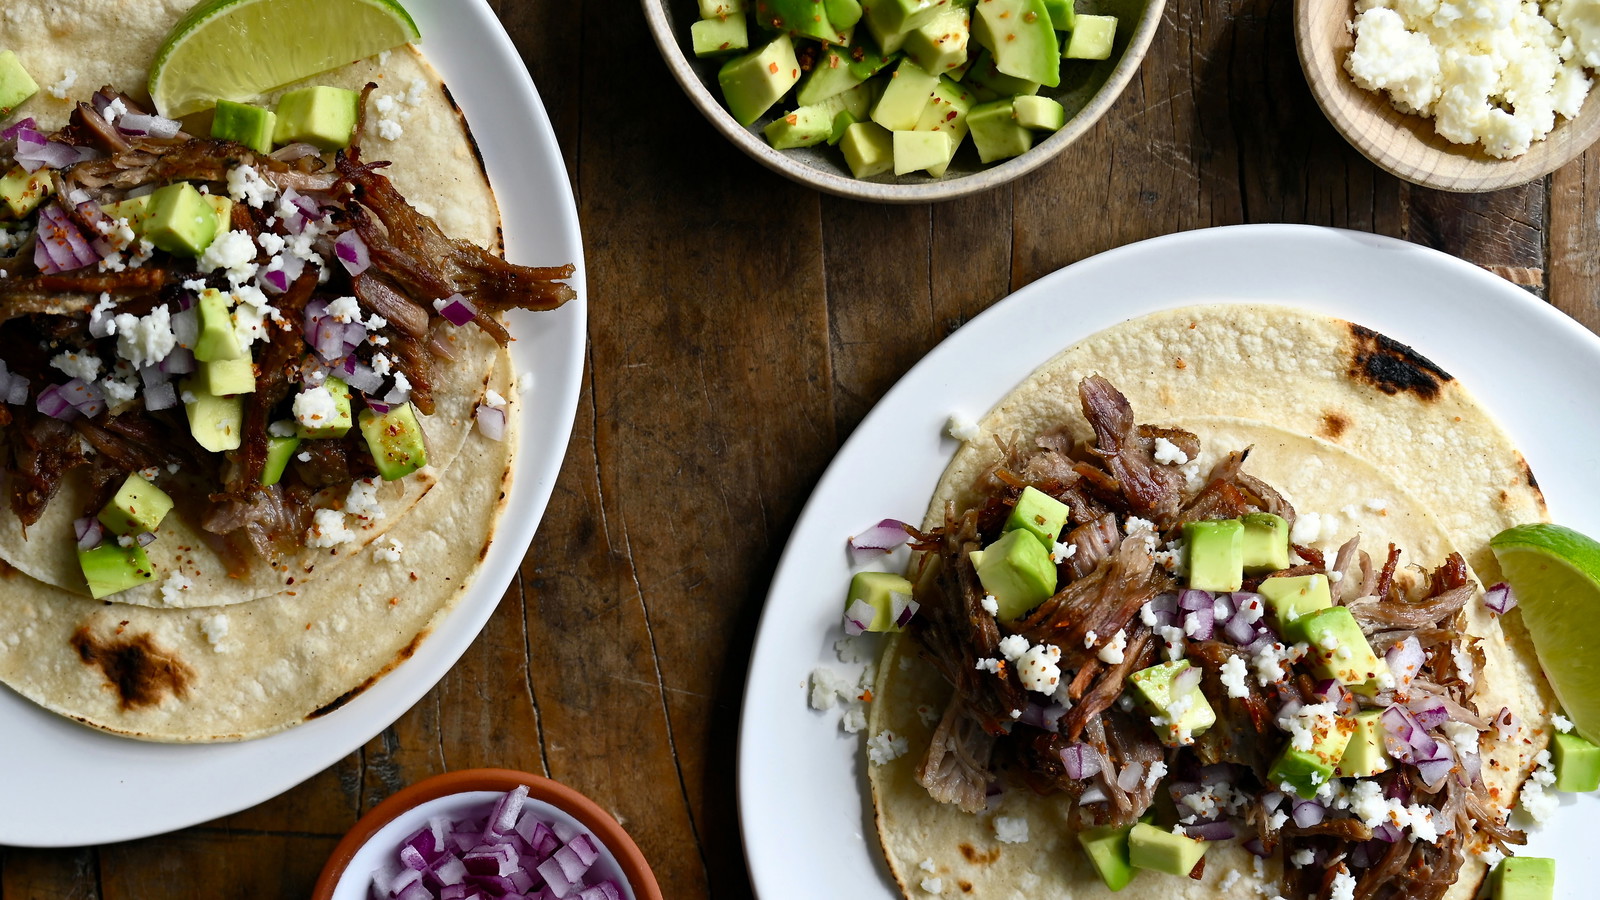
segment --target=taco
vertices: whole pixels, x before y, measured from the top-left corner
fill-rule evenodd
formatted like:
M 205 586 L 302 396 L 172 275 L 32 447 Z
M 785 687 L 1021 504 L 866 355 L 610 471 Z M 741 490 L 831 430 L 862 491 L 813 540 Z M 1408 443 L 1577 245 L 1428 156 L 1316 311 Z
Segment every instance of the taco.
M 445 86 L 414 47 L 403 47 L 252 100 L 269 109 L 286 93 L 312 85 L 346 91 L 359 115 L 347 147 L 300 141 L 259 149 L 212 137 L 209 112 L 179 123 L 156 115 L 138 88 L 161 41 L 189 4 L 153 5 L 136 16 L 111 3 L 8 4 L 0 39 L 47 88 L 17 109 L 0 146 L 0 167 L 42 186 L 43 200 L 8 223 L 0 251 L 0 459 L 8 508 L 0 517 L 0 557 L 6 576 L 0 615 L 17 639 L 0 643 L 0 679 L 44 706 L 106 730 L 160 740 L 238 739 L 286 727 L 344 699 L 407 656 L 458 594 L 492 535 L 509 477 L 516 418 L 504 312 L 555 308 L 576 295 L 561 281 L 574 267 L 524 268 L 500 259 L 498 210 L 471 137 Z M 157 219 L 158 197 L 205 205 L 218 219 L 200 239 Z M 123 559 L 122 567 L 93 568 L 86 552 Z
M 1399 343 L 1353 324 L 1284 308 L 1240 305 L 1180 309 L 1121 324 L 1062 352 L 1000 402 L 947 468 L 913 544 L 914 617 L 880 657 L 869 731 L 876 758 L 868 768 L 880 841 L 891 871 L 908 896 L 953 885 L 976 896 L 1108 896 L 1123 883 L 1128 845 L 1171 876 L 1142 874 L 1144 889 L 1188 897 L 1471 897 L 1490 863 L 1522 841 L 1507 816 L 1540 748 L 1552 704 L 1524 639 L 1482 603 L 1482 584 L 1497 581 L 1486 540 L 1505 526 L 1543 517 L 1543 504 L 1528 468 L 1499 429 L 1447 373 Z M 1057 581 L 1005 602 L 1018 583 L 991 555 L 1043 547 Z M 1234 574 L 1213 555 L 1217 533 L 1251 538 Z M 1280 554 L 1260 558 L 1261 540 L 1278 541 Z

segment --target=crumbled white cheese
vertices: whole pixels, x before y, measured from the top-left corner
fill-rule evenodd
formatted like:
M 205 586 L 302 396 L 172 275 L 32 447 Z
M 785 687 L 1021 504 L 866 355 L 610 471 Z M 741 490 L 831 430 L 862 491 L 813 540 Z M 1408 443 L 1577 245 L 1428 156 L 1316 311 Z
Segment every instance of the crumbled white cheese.
M 1030 647 L 1030 643 L 1024 636 L 1012 634 L 1000 639 L 998 643 L 998 648 L 1003 656 L 1008 660 L 1014 662 L 1022 657 Z
M 229 171 L 226 178 L 228 194 L 233 201 L 243 203 L 254 209 L 262 209 L 266 203 L 276 199 L 278 195 L 277 188 L 262 177 L 254 167 L 249 165 L 239 165 Z M 281 237 L 277 242 L 279 250 L 283 243 Z M 267 249 L 270 255 L 278 250 Z M 266 248 L 265 242 L 261 245 Z
M 845 732 L 853 734 L 864 730 L 866 726 L 866 715 L 864 706 L 857 701 L 851 701 L 839 724 Z
M 64 100 L 68 98 L 68 93 L 76 83 L 78 75 L 75 69 L 67 68 L 59 81 L 51 85 L 48 89 L 49 93 L 57 99 Z
M 849 699 L 854 694 L 852 682 L 832 668 L 825 666 L 817 666 L 811 674 L 810 706 L 819 711 L 833 708 L 839 698 Z
M 228 634 L 229 628 L 229 620 L 226 614 L 218 613 L 207 617 L 200 622 L 200 629 L 205 638 L 216 652 L 225 652 L 222 642 Z
M 185 593 L 194 587 L 193 581 L 177 570 L 173 570 L 163 582 L 161 589 L 161 597 L 163 602 L 169 605 L 175 604 Z
M 1523 784 L 1519 798 L 1520 806 L 1535 823 L 1543 824 L 1556 812 L 1559 802 L 1555 792 L 1548 789 L 1556 782 L 1550 750 L 1546 749 L 1539 752 L 1536 757 L 1536 767 L 1531 773 L 1528 781 Z
M 392 369 L 393 363 L 392 358 L 385 354 L 381 353 L 375 353 L 372 358 L 370 366 L 376 374 L 380 376 L 387 375 Z
M 284 248 L 286 243 L 283 237 L 267 230 L 257 236 L 257 242 L 261 249 L 269 256 L 277 256 Z M 281 269 L 281 259 L 278 265 Z
M 375 480 L 370 478 L 355 480 L 351 485 L 345 501 L 344 512 L 369 521 L 383 520 L 385 512 L 377 497 L 381 485 Z
M 1487 868 L 1491 870 L 1505 859 L 1505 854 L 1494 843 L 1489 843 L 1480 851 L 1476 853 L 1479 859 L 1484 863 Z
M 1241 871 L 1237 869 L 1230 869 L 1219 884 L 1219 889 L 1225 893 L 1231 890 L 1242 877 Z
M 254 240 L 247 231 L 238 230 L 227 232 L 215 238 L 202 254 L 196 266 L 202 272 L 224 270 L 232 286 L 242 286 L 256 275 L 257 267 L 253 261 L 256 255 Z
M 964 442 L 974 440 L 979 437 L 980 431 L 976 423 L 962 414 L 953 412 L 947 419 L 946 432 L 950 437 Z
M 378 121 L 378 132 L 379 136 L 388 141 L 394 141 L 400 138 L 404 132 L 403 128 L 398 121 L 391 118 L 383 118 Z
M 374 555 L 380 560 L 391 563 L 397 563 L 401 562 L 404 546 L 398 538 L 389 537 L 385 546 L 374 545 Z
M 1163 642 L 1166 653 L 1170 661 L 1177 661 L 1183 657 L 1185 646 L 1185 635 L 1183 629 L 1175 626 L 1157 626 L 1156 631 Z
M 1247 667 L 1242 656 L 1231 656 L 1220 666 L 1219 677 L 1229 698 L 1244 698 L 1249 694 L 1246 683 Z
M 1060 680 L 1060 667 L 1061 651 L 1059 647 L 1049 644 L 1040 644 L 1032 647 L 1017 660 L 1017 669 L 1018 677 L 1025 689 L 1045 694 L 1053 694 Z
M 1302 849 L 1290 855 L 1289 860 L 1290 864 L 1296 867 L 1303 867 L 1311 864 L 1315 858 L 1315 853 L 1309 849 Z
M 1551 715 L 1551 723 L 1559 733 L 1570 733 L 1573 729 L 1573 724 L 1570 719 L 1559 713 Z
M 1150 602 L 1145 602 L 1140 609 L 1140 615 L 1141 621 L 1145 626 L 1153 627 L 1157 624 L 1158 620 L 1153 604 Z
M 1165 437 L 1157 437 L 1154 442 L 1153 459 L 1160 464 L 1181 466 L 1189 462 L 1189 457 L 1181 448 Z
M 935 877 L 929 877 L 921 880 L 920 885 L 923 891 L 934 894 L 941 894 L 943 887 L 943 883 L 941 878 Z
M 87 351 L 64 351 L 51 358 L 50 365 L 70 377 L 85 383 L 92 383 L 98 379 L 103 363 L 98 357 Z
M 981 602 L 983 609 L 991 615 L 998 615 L 998 602 L 994 595 L 986 593 Z
M 892 731 L 884 730 L 873 736 L 867 742 L 869 761 L 875 764 L 883 764 L 897 759 L 909 751 L 909 744 L 906 738 L 895 735 Z
M 356 297 L 345 296 L 335 299 L 327 304 L 326 313 L 336 321 L 341 323 L 358 322 L 361 318 L 361 310 Z
M 995 658 L 979 658 L 976 662 L 975 669 L 981 671 L 986 671 L 993 674 L 999 674 L 1001 670 L 1002 665 L 1001 661 Z
M 293 413 L 297 421 L 308 428 L 312 428 L 327 424 L 338 417 L 339 409 L 331 393 L 326 386 L 319 386 L 301 391 L 296 397 L 293 403 Z
M 1263 686 L 1276 683 L 1283 680 L 1285 676 L 1285 671 L 1282 664 L 1286 657 L 1283 646 L 1277 643 L 1262 646 L 1252 661 L 1254 666 L 1258 683 Z
M 1479 732 L 1472 725 L 1448 719 L 1439 726 L 1454 747 L 1459 757 L 1477 753 L 1479 749 Z
M 177 342 L 172 326 L 170 309 L 163 305 L 154 307 L 148 315 L 138 317 L 125 313 L 116 315 L 117 353 L 136 369 L 154 365 L 164 359 L 175 349 Z
M 501 409 L 506 407 L 507 403 L 506 399 L 496 391 L 492 389 L 486 389 L 483 401 L 484 405 L 492 408 Z
M 527 393 L 533 390 L 535 383 L 535 377 L 532 372 L 525 372 L 518 377 L 516 381 L 516 388 L 519 394 Z
M 1084 649 L 1093 649 L 1098 640 L 1098 634 L 1092 629 L 1086 632 L 1084 640 Z
M 1262 618 L 1264 612 L 1261 600 L 1256 597 L 1251 597 L 1239 606 L 1235 613 L 1245 624 L 1254 624 Z
M 1357 881 L 1350 873 L 1341 866 L 1340 870 L 1335 876 L 1330 887 L 1329 900 L 1353 900 Z
M 356 536 L 345 524 L 345 514 L 339 510 L 323 508 L 315 512 L 312 526 L 307 530 L 306 541 L 309 546 L 320 548 L 335 547 L 354 540 Z
M 1063 543 L 1059 541 L 1055 541 L 1050 552 L 1050 558 L 1052 562 L 1059 564 L 1063 563 L 1072 558 L 1076 552 L 1076 546 Z
M 1025 843 L 1030 840 L 1028 819 L 1020 816 L 1012 817 L 996 815 L 993 820 L 993 827 L 995 832 L 996 840 L 1003 843 Z
M 1291 735 L 1291 747 L 1297 750 L 1310 751 L 1316 742 L 1330 733 L 1336 726 L 1337 709 L 1331 701 L 1319 704 L 1303 705 L 1287 714 L 1280 714 L 1277 720 L 1277 726 Z
M 1136 532 L 1141 531 L 1148 531 L 1153 533 L 1155 530 L 1155 526 L 1153 522 L 1136 516 L 1128 516 L 1125 521 L 1125 531 L 1128 535 L 1132 535 Z
M 1152 763 L 1143 780 L 1143 784 L 1146 789 L 1152 788 L 1168 773 L 1168 768 L 1165 762 L 1161 760 L 1157 760 Z
M 1111 665 L 1121 664 L 1124 660 L 1127 643 L 1127 634 L 1125 629 L 1119 629 L 1116 633 L 1097 653 L 1097 658 L 1101 661 Z

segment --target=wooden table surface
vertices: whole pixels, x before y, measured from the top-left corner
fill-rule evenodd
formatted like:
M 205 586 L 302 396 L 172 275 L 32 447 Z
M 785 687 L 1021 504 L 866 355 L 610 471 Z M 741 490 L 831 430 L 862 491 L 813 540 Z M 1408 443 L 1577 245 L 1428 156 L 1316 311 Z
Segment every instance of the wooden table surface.
M 173 834 L 112 846 L 50 851 L 0 849 L 0 898 L 305 897 L 332 846 L 362 813 L 403 786 L 445 770 L 494 765 L 546 774 L 591 795 L 632 831 L 670 898 L 749 897 L 735 807 L 735 739 L 744 674 L 769 577 L 804 501 L 837 448 L 879 397 L 928 349 L 994 301 L 1058 268 L 1104 250 L 1175 231 L 1250 222 L 1308 223 L 1371 231 L 1428 245 L 1492 269 L 1593 328 L 1600 325 L 1600 224 L 1591 176 L 1600 181 L 1600 151 L 1524 188 L 1484 195 L 1448 195 L 1414 188 L 1380 172 L 1341 141 L 1312 101 L 1294 56 L 1290 0 L 1172 0 L 1144 65 L 1117 105 L 1084 139 L 1034 174 L 986 195 L 930 207 L 871 206 L 822 196 L 770 174 L 717 137 L 668 76 L 633 0 L 493 0 L 549 107 L 578 197 L 586 247 L 591 327 L 586 380 L 563 472 L 522 570 L 485 632 L 435 690 L 365 747 L 286 794 L 247 811 Z

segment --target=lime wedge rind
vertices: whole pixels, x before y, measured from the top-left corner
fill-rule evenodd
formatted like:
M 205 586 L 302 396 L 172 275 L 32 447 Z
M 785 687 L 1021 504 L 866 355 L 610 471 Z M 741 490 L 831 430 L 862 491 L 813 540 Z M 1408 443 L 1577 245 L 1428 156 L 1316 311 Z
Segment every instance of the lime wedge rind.
M 162 115 L 180 117 L 211 108 L 218 99 L 248 101 L 280 87 L 420 39 L 420 32 L 408 12 L 395 0 L 210 0 L 191 11 L 176 25 L 157 52 L 149 80 L 149 93 Z

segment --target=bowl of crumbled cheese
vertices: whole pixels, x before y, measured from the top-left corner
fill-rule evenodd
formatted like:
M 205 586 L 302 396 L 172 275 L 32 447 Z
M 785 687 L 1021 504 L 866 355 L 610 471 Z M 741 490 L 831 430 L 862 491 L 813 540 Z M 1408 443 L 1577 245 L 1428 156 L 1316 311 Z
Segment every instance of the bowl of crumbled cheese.
M 1378 166 L 1406 180 L 1434 189 L 1487 192 L 1536 180 L 1579 155 L 1600 136 L 1600 99 L 1588 98 L 1600 67 L 1600 0 L 1296 0 L 1296 41 L 1300 60 L 1317 101 L 1340 133 Z

